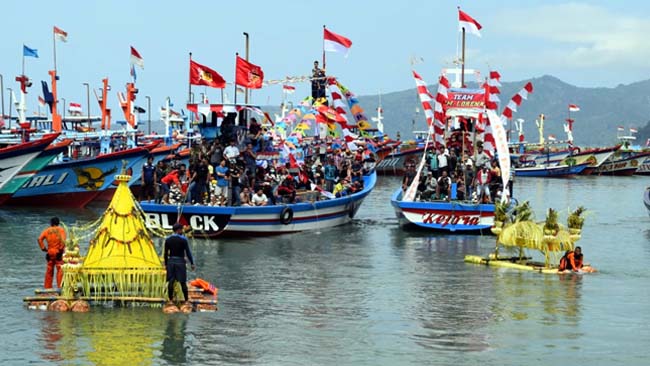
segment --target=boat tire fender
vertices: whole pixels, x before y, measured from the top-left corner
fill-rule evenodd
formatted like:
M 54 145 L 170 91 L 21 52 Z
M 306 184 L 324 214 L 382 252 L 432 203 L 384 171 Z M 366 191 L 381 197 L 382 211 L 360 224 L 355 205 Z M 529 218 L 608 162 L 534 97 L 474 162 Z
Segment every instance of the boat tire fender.
M 283 225 L 287 225 L 291 223 L 293 219 L 294 213 L 292 209 L 292 208 L 287 206 L 283 208 L 280 214 L 280 221 Z

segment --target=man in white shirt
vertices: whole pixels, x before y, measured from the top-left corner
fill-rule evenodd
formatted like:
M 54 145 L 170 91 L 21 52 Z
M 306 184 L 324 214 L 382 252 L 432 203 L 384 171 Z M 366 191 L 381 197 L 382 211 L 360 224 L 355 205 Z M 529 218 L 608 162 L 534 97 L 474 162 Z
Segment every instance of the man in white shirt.
M 240 155 L 240 151 L 236 145 L 236 141 L 232 140 L 234 141 L 231 141 L 229 146 L 224 149 L 224 157 L 230 161 L 234 161 Z
M 266 206 L 268 202 L 268 198 L 267 197 L 263 192 L 262 188 L 261 188 L 257 190 L 257 191 L 252 197 L 252 202 L 254 206 Z

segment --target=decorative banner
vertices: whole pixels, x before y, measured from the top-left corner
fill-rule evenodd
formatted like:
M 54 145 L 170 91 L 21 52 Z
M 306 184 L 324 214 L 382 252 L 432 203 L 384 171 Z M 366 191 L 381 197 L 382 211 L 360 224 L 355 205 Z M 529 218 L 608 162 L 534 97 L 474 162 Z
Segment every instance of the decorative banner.
M 467 89 L 451 88 L 448 92 L 448 96 L 445 105 L 445 110 L 452 109 L 474 109 L 481 110 L 485 108 L 485 94 L 483 89 Z
M 507 186 L 510 176 L 510 155 L 508 147 L 507 135 L 501 118 L 492 110 L 487 110 L 487 114 L 489 119 L 496 146 L 503 185 L 503 190 L 501 199 L 504 203 L 507 199 L 507 193 L 508 191 Z

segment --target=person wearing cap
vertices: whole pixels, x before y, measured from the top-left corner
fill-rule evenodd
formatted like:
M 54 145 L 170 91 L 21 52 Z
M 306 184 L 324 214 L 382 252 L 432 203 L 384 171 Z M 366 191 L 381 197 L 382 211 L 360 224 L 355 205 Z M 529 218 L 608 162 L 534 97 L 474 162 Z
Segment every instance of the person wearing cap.
M 168 294 L 169 302 L 173 302 L 174 298 L 174 282 L 177 281 L 180 283 L 185 301 L 189 300 L 188 296 L 187 279 L 187 271 L 185 257 L 189 260 L 192 270 L 196 269 L 187 238 L 183 234 L 183 225 L 179 223 L 175 223 L 172 228 L 174 233 L 165 239 L 164 248 L 164 261 L 166 268 L 168 287 Z
M 56 270 L 57 285 L 60 289 L 62 285 L 63 274 L 61 268 L 63 261 L 62 257 L 65 249 L 66 234 L 64 229 L 58 225 L 61 223 L 58 217 L 53 217 L 50 221 L 51 226 L 45 229 L 40 235 L 38 239 L 38 243 L 42 251 L 46 252 L 47 267 L 46 270 L 44 284 L 44 288 L 51 290 L 52 286 L 55 266 Z M 47 241 L 47 247 L 45 244 Z

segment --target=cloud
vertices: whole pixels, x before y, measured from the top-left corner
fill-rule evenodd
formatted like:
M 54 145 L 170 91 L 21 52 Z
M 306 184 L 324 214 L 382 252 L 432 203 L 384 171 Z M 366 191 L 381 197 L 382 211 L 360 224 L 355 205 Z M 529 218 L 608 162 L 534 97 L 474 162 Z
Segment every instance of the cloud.
M 543 64 L 547 66 L 552 65 L 568 67 L 583 67 L 596 68 L 607 66 L 642 68 L 647 67 L 647 60 L 650 56 L 650 48 L 645 38 L 650 34 L 650 19 L 630 15 L 616 14 L 611 10 L 601 6 L 582 3 L 565 3 L 526 8 L 516 8 L 499 11 L 495 16 L 493 27 L 495 32 L 511 35 L 513 39 L 534 41 L 533 52 L 538 63 L 543 56 Z M 518 55 L 513 50 L 510 59 L 525 59 L 523 52 L 532 52 L 529 48 Z

